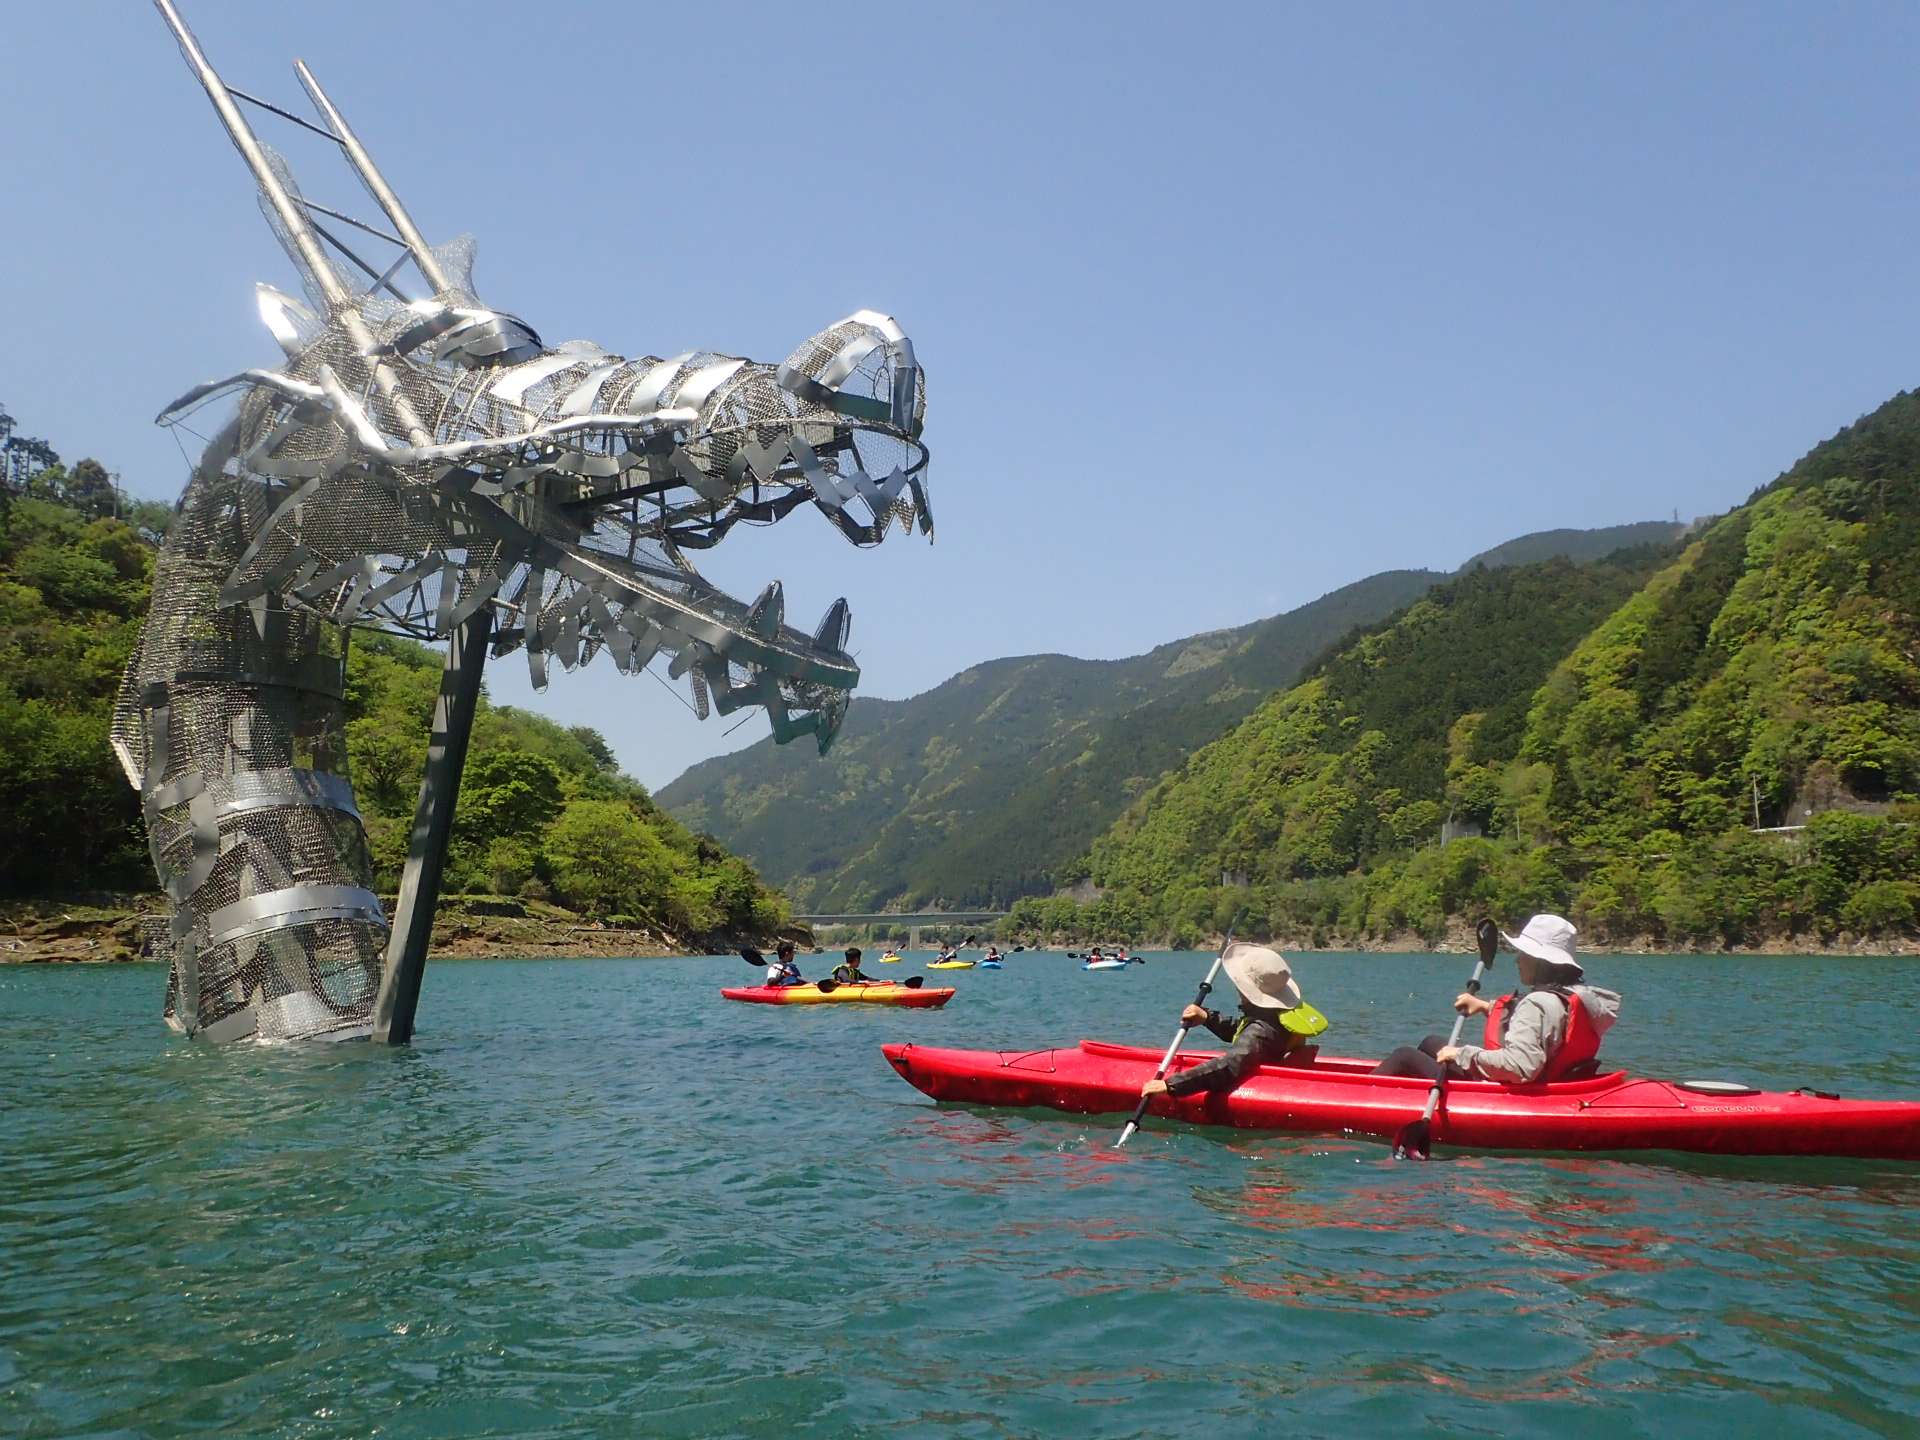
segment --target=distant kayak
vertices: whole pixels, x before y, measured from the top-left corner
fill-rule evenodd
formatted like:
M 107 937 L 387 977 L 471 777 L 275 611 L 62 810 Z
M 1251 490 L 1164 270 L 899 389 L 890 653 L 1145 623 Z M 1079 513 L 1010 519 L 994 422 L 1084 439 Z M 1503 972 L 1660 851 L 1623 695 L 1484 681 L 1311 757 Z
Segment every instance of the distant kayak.
M 901 963 L 901 957 L 897 954 L 890 953 L 880 957 L 877 963 Z
M 1126 960 L 1110 959 L 1083 962 L 1082 969 L 1092 971 L 1121 970 L 1126 968 L 1131 962 Z
M 1513 1088 L 1488 1081 L 1449 1080 L 1432 1128 L 1435 1142 L 1464 1149 L 1669 1150 L 1716 1154 L 1830 1156 L 1920 1160 L 1920 1103 L 1847 1099 L 1811 1090 L 1771 1093 L 1723 1081 L 1667 1081 L 1614 1072 L 1587 1079 Z M 1045 1107 L 1081 1114 L 1131 1111 L 1160 1058 L 1160 1051 L 1084 1040 L 1076 1046 L 1021 1051 L 968 1051 L 895 1043 L 881 1049 L 900 1076 L 937 1100 L 1015 1107 Z M 1355 1133 L 1388 1140 L 1420 1115 L 1431 1086 L 1425 1079 L 1372 1075 L 1372 1061 L 1317 1056 L 1302 1065 L 1259 1066 L 1230 1093 L 1154 1099 L 1152 1114 L 1188 1123 L 1323 1134 Z M 1210 1057 L 1196 1051 L 1175 1057 L 1176 1072 Z
M 975 967 L 977 962 L 970 960 L 952 960 L 942 961 L 936 960 L 927 964 L 926 968 L 932 970 L 966 969 Z
M 978 962 L 977 968 L 999 969 L 1003 968 L 1003 962 L 996 959 L 985 959 Z
M 944 1005 L 957 992 L 952 988 L 914 988 L 889 982 L 872 982 L 864 984 L 841 984 L 824 991 L 812 984 L 779 987 L 761 986 L 723 988 L 720 992 L 725 999 L 749 1003 L 777 1005 L 809 1005 L 827 1003 L 860 1003 L 915 1008 L 934 1008 Z

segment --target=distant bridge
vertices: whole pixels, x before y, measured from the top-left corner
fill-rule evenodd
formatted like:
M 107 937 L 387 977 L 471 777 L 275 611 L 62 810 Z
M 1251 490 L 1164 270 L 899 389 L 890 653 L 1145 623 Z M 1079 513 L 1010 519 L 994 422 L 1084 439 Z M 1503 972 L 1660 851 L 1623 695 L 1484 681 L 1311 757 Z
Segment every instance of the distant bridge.
M 946 912 L 885 912 L 794 915 L 794 919 L 813 926 L 846 925 L 904 925 L 908 928 L 909 948 L 919 948 L 921 927 L 931 925 L 978 924 L 996 921 L 1005 917 L 1009 912 L 1002 910 L 963 910 Z

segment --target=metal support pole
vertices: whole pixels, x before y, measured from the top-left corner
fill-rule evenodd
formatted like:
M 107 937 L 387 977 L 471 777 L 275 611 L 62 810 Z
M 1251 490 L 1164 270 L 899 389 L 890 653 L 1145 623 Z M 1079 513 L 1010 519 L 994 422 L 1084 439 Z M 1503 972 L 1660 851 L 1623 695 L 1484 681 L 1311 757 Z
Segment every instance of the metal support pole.
M 435 710 L 427 761 L 375 1009 L 373 1038 L 376 1042 L 401 1045 L 411 1041 L 454 813 L 493 626 L 492 608 L 484 606 L 452 633 Z
M 410 253 L 422 275 L 438 294 L 448 293 L 453 288 L 437 258 L 395 193 L 387 183 L 345 119 L 327 96 L 303 60 L 296 60 L 295 67 L 298 77 L 341 145 L 355 171 L 395 228 L 402 243 Z

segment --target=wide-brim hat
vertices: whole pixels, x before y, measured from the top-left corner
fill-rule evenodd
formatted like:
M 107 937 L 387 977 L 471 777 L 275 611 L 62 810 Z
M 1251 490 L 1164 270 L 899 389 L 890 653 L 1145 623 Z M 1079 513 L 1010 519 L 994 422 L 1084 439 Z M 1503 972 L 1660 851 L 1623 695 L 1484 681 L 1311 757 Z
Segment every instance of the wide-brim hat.
M 1502 932 L 1502 937 L 1517 956 L 1529 958 L 1548 968 L 1547 979 L 1563 981 L 1577 980 L 1583 977 L 1584 972 L 1575 952 L 1576 929 L 1569 921 L 1557 915 L 1543 913 L 1532 916 L 1517 936 Z
M 1227 949 L 1223 958 L 1223 967 L 1241 995 L 1251 1004 L 1270 1009 L 1289 1010 L 1303 1004 L 1303 997 L 1286 959 L 1270 948 L 1237 941 Z

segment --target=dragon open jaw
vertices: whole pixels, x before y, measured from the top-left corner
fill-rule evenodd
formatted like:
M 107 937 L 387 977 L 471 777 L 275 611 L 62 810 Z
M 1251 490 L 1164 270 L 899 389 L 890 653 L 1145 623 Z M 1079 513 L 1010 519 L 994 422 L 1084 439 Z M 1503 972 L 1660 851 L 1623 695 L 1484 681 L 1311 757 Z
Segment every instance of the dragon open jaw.
M 700 577 L 687 553 L 712 547 L 737 523 L 768 524 L 810 504 L 857 546 L 878 544 L 893 527 L 932 535 L 921 430 L 926 388 L 909 340 L 888 316 L 863 311 L 821 331 L 776 367 L 709 352 L 627 359 L 578 341 L 547 351 L 524 321 L 481 308 L 462 292 L 405 307 L 362 296 L 354 308 L 373 350 L 287 295 L 261 286 L 260 312 L 286 352 L 286 364 L 195 387 L 161 414 L 164 422 L 231 389 L 244 390 L 240 422 L 201 500 L 229 513 L 248 539 L 220 587 L 223 604 L 252 603 L 259 621 L 269 594 L 343 625 L 374 625 L 423 638 L 442 638 L 483 604 L 495 607 L 495 655 L 524 647 L 535 687 L 544 689 L 550 658 L 572 669 L 606 648 L 624 673 L 664 656 L 670 676 L 687 677 L 697 712 L 764 705 L 778 741 L 812 732 L 825 752 L 859 673 L 846 652 L 850 616 L 841 600 L 810 634 L 788 625 L 777 581 L 750 604 L 727 596 Z M 510 339 L 506 365 L 472 351 L 475 336 Z

